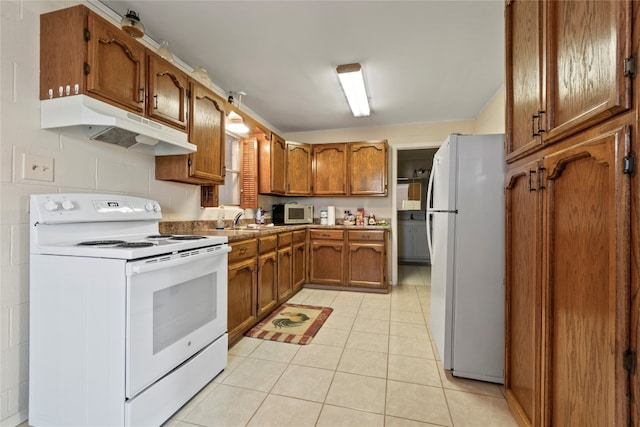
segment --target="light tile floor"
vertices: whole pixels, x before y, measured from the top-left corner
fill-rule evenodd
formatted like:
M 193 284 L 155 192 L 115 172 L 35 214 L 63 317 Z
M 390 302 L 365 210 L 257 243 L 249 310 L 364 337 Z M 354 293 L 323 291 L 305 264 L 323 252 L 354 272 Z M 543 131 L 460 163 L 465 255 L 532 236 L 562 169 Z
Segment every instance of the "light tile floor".
M 494 384 L 455 378 L 441 368 L 434 352 L 428 329 L 430 289 L 430 267 L 402 265 L 399 270 L 399 286 L 393 286 L 388 295 L 304 289 L 292 298 L 290 302 L 333 307 L 334 311 L 310 344 L 304 346 L 245 338 L 229 350 L 229 366 L 164 425 L 175 427 L 209 426 L 213 427 L 268 426 L 368 427 L 469 426 L 495 427 L 516 425 L 508 409 L 501 387 Z

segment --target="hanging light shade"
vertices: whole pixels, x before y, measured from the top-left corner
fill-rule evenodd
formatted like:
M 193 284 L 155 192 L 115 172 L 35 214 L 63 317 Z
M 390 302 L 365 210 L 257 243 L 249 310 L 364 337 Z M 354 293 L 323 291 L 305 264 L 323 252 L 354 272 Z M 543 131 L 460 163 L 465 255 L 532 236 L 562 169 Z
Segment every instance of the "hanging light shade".
M 244 123 L 243 118 L 238 114 L 234 111 L 231 111 L 228 116 L 226 120 L 226 129 L 230 132 L 238 134 L 244 134 L 248 133 L 249 129 Z
M 172 53 L 169 48 L 169 43 L 165 40 L 161 40 L 160 45 L 156 51 L 161 57 L 170 62 L 174 62 L 174 58 Z
M 128 33 L 131 37 L 136 38 L 142 38 L 145 32 L 144 25 L 140 21 L 140 19 L 136 12 L 131 10 L 127 10 L 127 13 L 120 23 L 123 30 Z

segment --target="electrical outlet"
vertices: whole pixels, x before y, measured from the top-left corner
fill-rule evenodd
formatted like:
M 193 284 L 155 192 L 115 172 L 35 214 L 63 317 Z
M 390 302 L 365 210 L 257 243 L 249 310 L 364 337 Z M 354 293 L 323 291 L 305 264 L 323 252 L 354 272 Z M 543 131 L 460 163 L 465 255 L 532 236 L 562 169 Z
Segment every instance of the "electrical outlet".
M 27 153 L 23 153 L 23 179 L 28 180 L 48 181 L 53 183 L 54 179 L 54 158 L 41 156 Z

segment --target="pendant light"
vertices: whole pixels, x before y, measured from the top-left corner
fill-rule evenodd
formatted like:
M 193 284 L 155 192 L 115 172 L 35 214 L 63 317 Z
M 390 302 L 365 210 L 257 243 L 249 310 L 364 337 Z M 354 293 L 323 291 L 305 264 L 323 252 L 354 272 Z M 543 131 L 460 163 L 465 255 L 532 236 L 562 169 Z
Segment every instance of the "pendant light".
M 120 23 L 123 30 L 128 33 L 131 37 L 136 38 L 142 38 L 145 32 L 144 25 L 140 21 L 140 19 L 136 12 L 128 9 L 126 15 L 122 19 Z
M 245 124 L 243 118 L 239 114 L 232 110 L 227 117 L 226 122 L 226 129 L 230 132 L 238 134 L 246 134 L 249 132 L 249 128 Z M 241 102 L 242 96 L 246 95 L 246 93 L 241 91 L 239 92 L 229 92 L 228 102 L 232 104 L 234 103 L 234 93 L 238 98 L 238 103 L 237 108 L 240 109 Z

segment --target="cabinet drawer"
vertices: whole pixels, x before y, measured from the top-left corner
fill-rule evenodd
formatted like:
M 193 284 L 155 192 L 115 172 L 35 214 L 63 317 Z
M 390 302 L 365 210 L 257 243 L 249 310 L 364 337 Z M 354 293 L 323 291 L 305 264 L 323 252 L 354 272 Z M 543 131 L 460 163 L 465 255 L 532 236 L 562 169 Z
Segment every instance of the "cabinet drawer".
M 248 240 L 243 241 L 230 243 L 232 250 L 228 256 L 228 261 L 229 265 L 230 265 L 236 262 L 254 257 L 257 255 L 257 243 L 256 239 L 252 239 Z
M 384 241 L 384 231 L 376 230 L 375 231 L 369 230 L 361 230 L 355 231 L 351 230 L 347 232 L 349 241 L 355 241 L 353 240 L 364 241 Z
M 259 253 L 262 254 L 272 251 L 275 251 L 277 246 L 277 235 L 272 235 L 270 236 L 260 237 L 258 240 Z
M 311 229 L 310 232 L 310 239 L 315 240 L 327 239 L 332 240 L 343 240 L 344 236 L 344 230 L 338 230 L 316 229 Z
M 292 232 L 284 232 L 286 233 L 282 233 L 278 234 L 278 246 L 280 247 L 284 246 L 291 245 L 292 239 Z
M 293 236 L 293 242 L 295 243 L 304 242 L 306 238 L 306 230 L 297 230 L 299 231 L 294 231 L 292 232 Z

